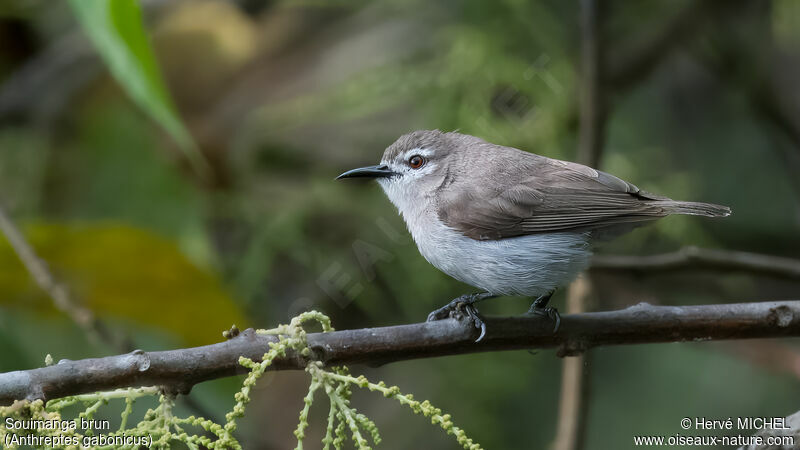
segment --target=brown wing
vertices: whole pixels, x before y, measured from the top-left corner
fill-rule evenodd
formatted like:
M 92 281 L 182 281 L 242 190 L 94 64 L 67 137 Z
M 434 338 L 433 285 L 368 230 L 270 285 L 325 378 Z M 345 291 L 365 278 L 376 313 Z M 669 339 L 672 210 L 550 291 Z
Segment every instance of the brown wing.
M 641 191 L 635 186 L 609 174 L 579 164 L 556 160 L 503 147 L 501 153 L 513 152 L 515 167 L 506 167 L 500 171 L 502 179 L 487 180 L 483 183 L 454 183 L 440 193 L 439 218 L 449 226 L 475 240 L 492 240 L 546 232 L 596 230 L 628 224 L 634 226 L 638 223 L 662 217 L 674 211 L 671 205 L 680 203 Z

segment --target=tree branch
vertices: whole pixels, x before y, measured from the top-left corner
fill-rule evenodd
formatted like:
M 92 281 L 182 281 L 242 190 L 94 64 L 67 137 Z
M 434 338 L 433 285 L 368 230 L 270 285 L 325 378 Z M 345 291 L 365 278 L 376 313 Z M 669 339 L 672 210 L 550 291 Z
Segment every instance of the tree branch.
M 581 39 L 579 128 L 577 162 L 599 169 L 604 146 L 608 111 L 603 90 L 603 57 L 602 12 L 599 0 L 581 0 L 579 8 Z M 561 389 L 555 438 L 552 445 L 552 450 L 579 450 L 584 447 L 590 395 L 591 363 L 590 353 L 584 353 L 574 358 L 567 358 L 562 362 Z M 591 282 L 584 277 L 580 277 L 571 283 L 567 291 L 567 313 L 586 313 L 593 288 Z
M 309 357 L 291 354 L 276 360 L 271 368 L 275 370 L 303 370 L 310 358 L 331 365 L 367 363 L 372 365 L 421 358 L 494 351 L 559 347 L 559 356 L 574 355 L 596 346 L 629 344 L 800 336 L 800 300 L 699 306 L 655 306 L 643 303 L 622 310 L 564 315 L 557 334 L 552 334 L 552 324 L 535 316 L 503 317 L 486 317 L 488 332 L 481 342 L 475 343 L 478 331 L 467 322 L 453 319 L 397 326 L 308 334 L 308 343 L 312 351 Z M 237 361 L 241 355 L 258 361 L 276 337 L 260 335 L 249 329 L 228 341 L 207 346 L 156 352 L 136 351 L 123 355 L 74 361 L 64 360 L 53 366 L 0 374 L 0 404 L 7 404 L 19 399 L 50 399 L 82 393 L 126 387 L 159 385 L 172 392 L 187 393 L 195 383 L 240 374 L 246 371 Z
M 687 268 L 701 268 L 717 270 L 738 270 L 794 279 L 800 279 L 800 260 L 789 258 L 738 251 L 707 249 L 689 246 L 674 252 L 645 256 L 601 255 L 595 256 L 592 262 L 591 270 L 597 271 L 620 270 L 626 270 L 638 272 L 655 271 L 669 271 Z
M 577 161 L 582 164 L 597 168 L 601 158 L 605 141 L 606 109 L 601 81 L 603 55 L 602 51 L 600 29 L 600 6 L 597 0 L 582 0 L 580 4 L 581 42 L 581 56 L 580 73 L 579 140 Z
M 715 17 L 719 10 L 733 6 L 729 4 L 709 0 L 707 1 L 689 1 L 685 7 L 671 17 L 664 21 L 662 26 L 654 33 L 649 29 L 640 36 L 626 37 L 627 42 L 618 43 L 617 47 L 624 47 L 610 54 L 604 73 L 604 77 L 610 87 L 617 90 L 626 88 L 635 84 L 649 75 L 656 69 L 661 62 L 671 55 L 674 49 L 694 36 L 710 18 Z
M 58 281 L 48 267 L 47 263 L 38 256 L 33 248 L 7 214 L 0 203 L 0 232 L 4 235 L 35 282 L 51 299 L 56 308 L 67 314 L 73 322 L 81 328 L 89 340 L 95 343 L 102 343 L 112 348 L 114 352 L 126 352 L 133 349 L 134 345 L 127 337 L 115 335 L 106 324 L 94 315 L 93 311 L 76 301 L 66 286 Z M 203 417 L 212 418 L 214 413 L 208 411 L 190 397 L 185 397 L 184 401 L 188 407 Z
M 33 248 L 25 239 L 22 234 L 0 204 L 0 231 L 7 239 L 13 249 L 35 282 L 52 300 L 56 308 L 67 314 L 73 322 L 77 324 L 94 343 L 101 342 L 107 343 L 116 342 L 115 338 L 106 326 L 96 318 L 92 311 L 75 301 L 67 288 L 56 280 L 43 260 L 38 257 Z M 116 345 L 118 352 L 121 346 Z
M 551 450 L 576 450 L 584 448 L 586 439 L 587 422 L 589 407 L 592 364 L 591 352 L 585 352 L 577 356 L 564 359 L 562 364 L 561 389 L 555 438 Z M 567 311 L 571 313 L 579 313 L 586 312 L 588 306 L 593 303 L 593 284 L 586 274 L 582 274 L 570 284 L 567 294 L 566 303 Z

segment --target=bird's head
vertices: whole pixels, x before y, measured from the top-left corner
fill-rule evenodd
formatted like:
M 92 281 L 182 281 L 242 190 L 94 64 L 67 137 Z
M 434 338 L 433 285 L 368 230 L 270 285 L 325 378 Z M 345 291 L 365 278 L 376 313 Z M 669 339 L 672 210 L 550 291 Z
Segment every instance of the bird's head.
M 437 130 L 422 130 L 403 135 L 386 149 L 379 164 L 350 170 L 338 176 L 337 179 L 363 177 L 376 179 L 392 202 L 405 214 L 409 210 L 429 205 L 438 190 L 452 182 L 457 175 L 458 159 L 453 140 L 451 135 L 464 136 L 453 133 L 443 133 Z

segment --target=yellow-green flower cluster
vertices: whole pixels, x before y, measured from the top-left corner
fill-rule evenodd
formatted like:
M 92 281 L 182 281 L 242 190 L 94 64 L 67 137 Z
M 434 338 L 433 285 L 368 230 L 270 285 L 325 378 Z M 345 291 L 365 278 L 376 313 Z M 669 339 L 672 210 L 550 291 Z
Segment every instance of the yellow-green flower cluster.
M 45 405 L 40 399 L 33 402 L 19 401 L 9 407 L 0 407 L 0 418 L 62 420 L 62 409 L 80 403 L 84 407 L 76 418 L 93 419 L 101 407 L 113 400 L 124 400 L 124 407 L 120 415 L 121 420 L 119 430 L 104 433 L 107 437 L 124 436 L 147 436 L 152 440 L 151 449 L 169 449 L 175 442 L 181 442 L 191 449 L 242 449 L 234 435 L 238 419 L 244 416 L 252 388 L 276 358 L 284 357 L 290 351 L 308 358 L 312 354 L 307 344 L 305 325 L 309 322 L 316 322 L 324 332 L 333 331 L 329 318 L 321 313 L 311 310 L 293 318 L 290 323 L 270 330 L 258 330 L 260 334 L 275 335 L 278 342 L 272 342 L 259 363 L 240 356 L 239 363 L 250 370 L 242 384 L 242 388 L 234 395 L 235 405 L 225 416 L 226 423 L 219 424 L 205 418 L 192 416 L 183 418 L 173 415 L 174 395 L 165 395 L 159 387 L 132 388 L 78 395 L 51 400 Z M 360 450 L 371 449 L 369 439 L 375 446 L 382 442 L 376 424 L 351 405 L 352 386 L 380 392 L 408 407 L 415 413 L 430 417 L 432 422 L 454 436 L 464 449 L 479 450 L 480 446 L 467 437 L 463 430 L 454 425 L 449 414 L 444 414 L 427 401 L 418 402 L 409 394 L 402 394 L 397 386 L 387 387 L 384 382 L 371 383 L 363 376 L 353 377 L 345 366 L 325 368 L 322 362 L 310 360 L 305 370 L 312 378 L 300 412 L 298 425 L 294 433 L 297 439 L 297 449 L 302 450 L 311 406 L 314 401 L 316 392 L 322 389 L 328 397 L 330 406 L 325 437 L 321 440 L 325 450 L 342 449 L 348 436 Z M 52 427 L 27 431 L 35 434 L 79 440 L 92 435 L 91 429 L 79 434 L 76 428 Z M 158 398 L 158 407 L 147 410 L 141 420 L 132 427 L 128 426 L 135 402 L 142 397 Z M 0 426 L 0 441 L 4 442 L 9 432 L 2 422 Z M 138 448 L 140 445 L 116 446 L 112 448 Z M 187 432 L 183 427 L 193 427 L 198 433 Z M 57 448 L 73 449 L 79 446 L 65 445 Z M 46 363 L 52 365 L 52 358 L 49 354 Z

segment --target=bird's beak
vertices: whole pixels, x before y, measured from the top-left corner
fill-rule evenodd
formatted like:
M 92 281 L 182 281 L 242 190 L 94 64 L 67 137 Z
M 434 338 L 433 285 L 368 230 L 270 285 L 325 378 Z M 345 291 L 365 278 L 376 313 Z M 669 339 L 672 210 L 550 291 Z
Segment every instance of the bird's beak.
M 373 165 L 375 166 L 370 166 L 358 168 L 347 171 L 336 177 L 336 180 L 346 178 L 366 177 L 369 178 L 381 178 L 390 177 L 396 174 L 385 165 Z

